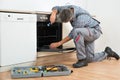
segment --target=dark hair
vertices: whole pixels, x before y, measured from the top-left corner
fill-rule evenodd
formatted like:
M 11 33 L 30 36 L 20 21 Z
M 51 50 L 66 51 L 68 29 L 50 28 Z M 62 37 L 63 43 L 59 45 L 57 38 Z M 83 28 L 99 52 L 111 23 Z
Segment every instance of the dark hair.
M 59 16 L 62 22 L 67 22 L 71 20 L 73 16 L 73 13 L 71 9 L 64 9 L 60 12 L 60 16 Z

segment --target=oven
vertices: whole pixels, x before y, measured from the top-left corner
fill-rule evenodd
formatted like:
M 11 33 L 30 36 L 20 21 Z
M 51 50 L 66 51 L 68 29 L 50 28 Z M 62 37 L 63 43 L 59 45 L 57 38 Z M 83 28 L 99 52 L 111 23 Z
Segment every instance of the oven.
M 62 23 L 55 22 L 55 23 L 51 25 L 49 20 L 50 16 L 50 14 L 37 14 L 37 49 L 38 53 L 40 51 L 48 50 L 49 49 L 49 45 L 53 42 L 56 42 L 61 40 L 62 38 Z M 62 46 L 58 47 L 61 48 L 62 48 Z

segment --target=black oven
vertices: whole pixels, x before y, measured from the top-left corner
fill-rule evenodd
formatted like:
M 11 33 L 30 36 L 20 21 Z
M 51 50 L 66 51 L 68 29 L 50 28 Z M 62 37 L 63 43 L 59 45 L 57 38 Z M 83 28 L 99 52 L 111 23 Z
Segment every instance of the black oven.
M 60 41 L 62 38 L 62 23 L 57 23 L 57 22 L 51 25 L 49 20 L 50 16 L 50 14 L 37 14 L 37 51 L 41 51 L 46 49 L 50 49 L 49 48 L 50 43 Z M 62 46 L 58 47 L 61 48 L 62 48 Z

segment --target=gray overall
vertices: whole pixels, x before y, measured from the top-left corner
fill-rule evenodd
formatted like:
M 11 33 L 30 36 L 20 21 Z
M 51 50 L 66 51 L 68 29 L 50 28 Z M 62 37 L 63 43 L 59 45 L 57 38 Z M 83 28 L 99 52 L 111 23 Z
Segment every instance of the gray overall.
M 105 59 L 107 55 L 107 54 L 103 52 L 99 53 L 94 53 L 94 41 L 99 38 L 101 33 L 96 29 L 94 28 L 77 28 L 73 29 L 73 39 L 76 47 L 77 53 L 77 59 L 79 60 L 87 58 L 88 63 L 89 62 L 100 61 Z
M 62 9 L 69 8 L 74 8 L 74 16 L 72 20 L 70 21 L 73 28 L 69 34 L 68 37 L 69 37 L 74 40 L 74 41 L 76 48 L 77 52 L 76 56 L 77 54 L 77 59 L 79 60 L 83 59 L 87 59 L 88 62 L 92 62 L 99 61 L 106 59 L 107 55 L 107 53 L 103 52 L 98 53 L 94 53 L 94 44 L 95 40 L 99 38 L 102 32 L 101 31 L 101 27 L 99 26 L 99 22 L 95 19 L 93 19 L 89 13 L 85 10 L 77 6 L 72 5 L 69 5 L 65 6 L 57 6 L 53 7 L 53 9 L 57 9 L 59 13 Z

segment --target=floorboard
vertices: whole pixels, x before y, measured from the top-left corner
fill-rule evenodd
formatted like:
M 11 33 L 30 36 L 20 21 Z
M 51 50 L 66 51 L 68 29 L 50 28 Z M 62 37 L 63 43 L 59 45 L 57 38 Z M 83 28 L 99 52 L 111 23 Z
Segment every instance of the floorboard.
M 89 63 L 88 66 L 80 68 L 72 68 L 72 64 L 76 62 L 76 54 L 74 53 L 66 53 L 62 54 L 58 54 L 46 56 L 38 57 L 38 58 L 36 62 L 36 66 L 47 65 L 59 64 L 63 64 L 67 66 L 69 69 L 73 70 L 73 73 L 68 76 L 56 76 L 46 77 L 30 78 L 14 79 L 11 78 L 11 76 L 10 71 L 5 72 L 1 72 L 0 75 L 0 80 L 120 80 L 120 60 L 118 61 L 117 61 L 114 59 L 109 60 L 105 60 L 100 62 Z

